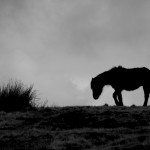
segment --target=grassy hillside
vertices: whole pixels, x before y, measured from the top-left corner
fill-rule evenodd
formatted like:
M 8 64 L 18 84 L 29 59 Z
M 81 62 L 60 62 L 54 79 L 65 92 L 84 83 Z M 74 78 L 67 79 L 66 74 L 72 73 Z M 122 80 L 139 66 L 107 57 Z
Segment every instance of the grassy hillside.
M 17 112 L 10 113 L 0 112 L 0 149 L 7 150 L 34 150 L 80 150 L 84 149 L 89 150 L 125 150 L 134 149 L 139 150 L 146 149 L 146 150 L 150 149 L 150 107 L 118 107 L 114 106 L 108 107 L 107 106 L 95 107 L 85 106 L 87 107 L 79 107 L 53 107 L 31 111 Z

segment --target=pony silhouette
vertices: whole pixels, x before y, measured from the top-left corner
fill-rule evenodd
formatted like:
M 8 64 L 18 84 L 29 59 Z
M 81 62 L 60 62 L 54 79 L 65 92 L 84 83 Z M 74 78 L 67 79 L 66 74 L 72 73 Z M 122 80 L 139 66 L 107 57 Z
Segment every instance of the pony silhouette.
M 91 80 L 91 88 L 93 93 L 93 97 L 95 100 L 98 99 L 102 92 L 105 85 L 110 85 L 115 90 L 113 94 L 113 97 L 116 105 L 119 106 L 123 106 L 122 94 L 121 93 L 123 90 L 130 91 L 134 90 L 142 86 L 143 86 L 145 100 L 143 106 L 147 106 L 150 90 L 150 71 L 149 69 L 144 67 L 140 68 L 132 68 L 128 69 L 121 66 L 117 66 L 119 67 L 114 67 L 111 69 L 100 74 Z

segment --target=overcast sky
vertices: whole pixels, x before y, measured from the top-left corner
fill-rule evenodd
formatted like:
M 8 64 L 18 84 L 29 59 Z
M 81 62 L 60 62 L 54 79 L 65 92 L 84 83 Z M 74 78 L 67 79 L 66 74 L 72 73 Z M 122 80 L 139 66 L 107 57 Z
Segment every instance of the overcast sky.
M 111 105 L 115 104 L 112 98 L 113 89 L 109 87 L 105 87 L 103 94 L 98 101 L 94 101 L 92 97 L 92 93 L 90 89 L 90 84 L 91 78 L 106 70 L 110 69 L 114 66 L 122 65 L 125 67 L 139 67 L 144 66 L 150 68 L 150 0 L 0 0 L 0 83 L 9 82 L 7 81 L 11 78 L 19 80 L 28 85 L 34 83 L 34 87 L 38 92 L 38 94 L 42 101 L 48 100 L 48 104 L 61 106 L 66 105 L 100 105 L 107 103 Z M 135 104 L 140 105 L 144 103 L 144 95 L 141 87 L 140 89 L 132 92 L 123 92 L 124 103 L 127 105 Z

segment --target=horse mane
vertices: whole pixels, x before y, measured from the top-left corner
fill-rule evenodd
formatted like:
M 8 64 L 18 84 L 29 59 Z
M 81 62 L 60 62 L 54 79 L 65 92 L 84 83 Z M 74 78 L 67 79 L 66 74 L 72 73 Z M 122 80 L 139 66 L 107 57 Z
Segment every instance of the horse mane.
M 120 66 L 115 67 L 117 66 L 115 66 L 108 70 L 110 73 L 110 71 L 114 71 L 118 70 L 127 69 L 125 68 L 120 65 Z
M 110 73 L 116 72 L 117 74 L 118 71 L 122 71 L 126 69 L 127 68 L 125 68 L 121 66 L 116 66 L 118 67 L 115 66 L 113 67 L 112 68 L 108 70 L 103 72 L 95 77 L 96 78 L 100 78 L 98 77 L 102 78 L 103 76 L 104 79 L 108 77 L 109 74 L 110 76 Z

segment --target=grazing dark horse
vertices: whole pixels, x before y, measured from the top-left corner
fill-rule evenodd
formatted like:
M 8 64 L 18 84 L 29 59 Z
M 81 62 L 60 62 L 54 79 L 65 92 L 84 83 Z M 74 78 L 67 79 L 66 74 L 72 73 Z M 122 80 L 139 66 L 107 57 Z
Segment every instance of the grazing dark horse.
M 143 86 L 144 93 L 145 99 L 143 106 L 147 106 L 150 90 L 150 71 L 149 69 L 144 67 L 140 68 L 131 68 L 129 69 L 121 67 L 123 66 L 119 66 L 111 69 L 100 74 L 91 80 L 91 88 L 93 92 L 93 97 L 94 99 L 98 99 L 102 92 L 105 85 L 111 85 L 114 90 L 113 97 L 117 106 L 123 106 L 122 96 L 121 92 L 124 90 L 130 91 L 138 88 L 141 86 Z

